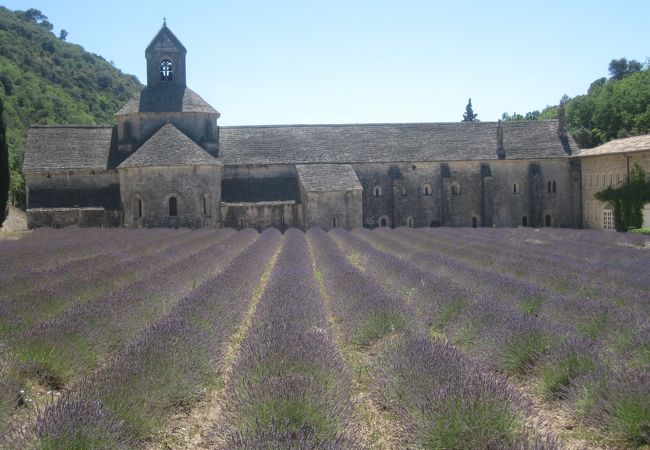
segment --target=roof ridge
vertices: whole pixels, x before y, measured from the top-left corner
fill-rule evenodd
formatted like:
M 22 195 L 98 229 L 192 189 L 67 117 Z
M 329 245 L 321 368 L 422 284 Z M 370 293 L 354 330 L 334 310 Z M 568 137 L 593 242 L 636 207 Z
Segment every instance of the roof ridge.
M 103 128 L 112 128 L 114 125 L 99 125 L 77 124 L 36 124 L 34 125 L 30 125 L 29 129 L 40 128 L 80 128 L 84 129 Z
M 359 123 L 339 123 L 297 124 L 276 124 L 254 125 L 239 125 L 219 126 L 220 129 L 226 129 L 230 128 L 234 129 L 249 128 L 285 128 L 292 127 L 296 128 L 319 127 L 363 127 L 386 126 L 405 126 L 428 125 L 459 125 L 463 126 L 472 125 L 497 125 L 499 121 L 465 122 L 460 121 L 456 122 L 381 122 Z M 502 124 L 509 123 L 518 123 L 522 122 L 529 123 L 536 123 L 557 122 L 557 119 L 543 119 L 545 120 L 525 121 L 518 121 L 502 122 Z

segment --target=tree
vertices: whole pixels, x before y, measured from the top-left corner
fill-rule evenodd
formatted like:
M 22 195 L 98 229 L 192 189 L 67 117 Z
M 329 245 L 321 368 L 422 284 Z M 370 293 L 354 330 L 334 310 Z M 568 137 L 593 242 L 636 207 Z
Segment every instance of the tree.
M 617 231 L 626 231 L 631 228 L 641 228 L 643 224 L 643 214 L 642 210 L 645 203 L 650 202 L 650 181 L 646 178 L 646 174 L 638 164 L 635 165 L 629 177 L 622 186 L 615 188 L 611 186 L 595 195 L 596 199 L 613 204 L 615 224 Z
M 469 98 L 468 103 L 466 106 L 466 111 L 463 115 L 463 122 L 477 122 L 478 120 L 477 118 L 478 114 L 475 114 L 473 111 L 471 98 Z
M 68 37 L 68 33 L 65 29 L 61 29 L 59 35 L 59 40 L 64 41 L 66 41 L 67 35 Z
M 7 205 L 9 189 L 10 178 L 8 151 L 8 146 L 6 136 L 6 125 L 4 119 L 4 105 L 1 98 L 0 101 L 0 227 L 6 218 Z
M 629 61 L 625 58 L 611 60 L 609 66 L 609 70 L 611 77 L 611 79 L 620 80 L 633 73 L 641 71 L 643 66 L 639 61 L 633 60 Z

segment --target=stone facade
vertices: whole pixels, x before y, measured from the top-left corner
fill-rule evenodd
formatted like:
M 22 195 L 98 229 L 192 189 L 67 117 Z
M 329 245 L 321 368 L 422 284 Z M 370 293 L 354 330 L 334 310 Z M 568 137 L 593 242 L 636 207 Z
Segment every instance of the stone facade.
M 583 224 L 584 228 L 614 230 L 614 224 L 613 207 L 596 199 L 594 195 L 610 186 L 616 187 L 624 183 L 632 169 L 637 165 L 650 175 L 650 135 L 646 135 L 612 141 L 596 148 L 582 151 L 579 157 L 581 165 L 581 188 Z M 650 204 L 646 204 L 644 211 L 644 227 L 650 227 Z
M 164 24 L 144 53 L 147 63 L 147 87 L 115 114 L 117 126 L 48 126 L 30 128 L 24 166 L 27 186 L 29 226 L 226 227 L 278 228 L 407 226 L 506 227 L 527 226 L 582 227 L 584 204 L 591 202 L 584 177 L 606 170 L 595 168 L 600 163 L 608 167 L 606 173 L 620 173 L 621 156 L 597 163 L 578 154 L 576 145 L 567 134 L 562 113 L 557 121 L 332 125 L 309 125 L 217 127 L 219 113 L 186 85 L 186 49 Z M 638 155 L 647 171 L 648 152 Z M 583 218 L 587 226 L 595 225 L 588 213 Z

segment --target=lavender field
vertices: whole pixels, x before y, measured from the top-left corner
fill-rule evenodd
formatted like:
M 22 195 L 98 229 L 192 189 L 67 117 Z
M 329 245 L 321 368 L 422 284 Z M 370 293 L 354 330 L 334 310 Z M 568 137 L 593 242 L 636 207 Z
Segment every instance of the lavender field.
M 0 448 L 33 449 L 148 448 L 297 449 L 521 449 L 643 448 L 650 445 L 650 239 L 640 235 L 557 229 L 398 229 L 310 231 L 198 230 L 46 229 L 31 232 L 18 240 L 0 240 Z

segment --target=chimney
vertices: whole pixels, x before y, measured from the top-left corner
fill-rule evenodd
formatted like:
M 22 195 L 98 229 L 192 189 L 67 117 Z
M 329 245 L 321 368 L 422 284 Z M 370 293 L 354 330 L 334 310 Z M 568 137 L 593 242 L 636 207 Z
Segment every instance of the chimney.
M 568 138 L 568 132 L 566 126 L 565 111 L 564 106 L 565 105 L 561 104 L 558 108 L 558 135 L 560 139 L 564 139 Z
M 503 129 L 501 120 L 499 120 L 497 126 L 497 155 L 499 159 L 505 159 L 506 157 L 506 153 L 504 148 L 503 133 Z

